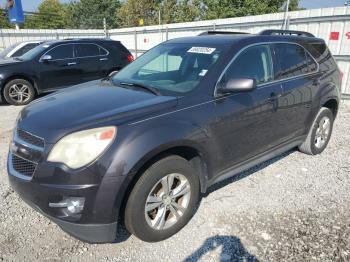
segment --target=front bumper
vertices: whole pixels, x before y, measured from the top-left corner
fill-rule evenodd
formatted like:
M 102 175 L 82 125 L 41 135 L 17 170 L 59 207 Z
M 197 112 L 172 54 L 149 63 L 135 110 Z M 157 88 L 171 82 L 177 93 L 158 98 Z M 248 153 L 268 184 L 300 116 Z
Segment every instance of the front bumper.
M 25 131 L 15 129 L 13 140 L 10 145 L 7 166 L 10 184 L 23 200 L 57 224 L 66 232 L 81 240 L 92 243 L 99 243 L 114 242 L 116 238 L 119 211 L 129 180 L 128 176 L 119 175 L 121 168 L 114 166 L 110 160 L 113 154 L 113 150 L 91 165 L 77 170 L 72 170 L 63 164 L 47 162 L 46 158 L 53 145 L 47 144 L 41 139 Z
M 109 243 L 115 241 L 117 232 L 117 222 L 105 223 L 82 223 L 69 221 L 69 217 L 66 217 L 56 209 L 48 206 L 49 201 L 57 196 L 72 195 L 77 195 L 86 197 L 88 199 L 91 192 L 91 188 L 72 189 L 66 188 L 53 188 L 53 185 L 48 186 L 42 185 L 21 179 L 14 176 L 9 171 L 9 180 L 12 187 L 27 204 L 57 224 L 66 232 L 76 238 L 88 243 Z

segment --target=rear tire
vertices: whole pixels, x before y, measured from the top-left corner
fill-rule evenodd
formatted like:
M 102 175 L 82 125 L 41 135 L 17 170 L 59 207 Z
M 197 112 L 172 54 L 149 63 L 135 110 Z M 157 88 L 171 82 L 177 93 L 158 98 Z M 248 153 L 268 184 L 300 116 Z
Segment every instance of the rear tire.
M 15 79 L 10 81 L 5 85 L 3 93 L 4 91 L 4 97 L 7 103 L 18 106 L 21 105 L 25 105 L 31 102 L 35 97 L 35 90 L 33 86 L 29 81 L 22 79 Z
M 169 156 L 158 161 L 148 168 L 137 182 L 132 191 L 127 202 L 125 212 L 125 225 L 129 232 L 144 241 L 151 242 L 156 242 L 168 238 L 176 233 L 187 224 L 195 212 L 198 205 L 200 193 L 199 179 L 196 171 L 188 161 L 178 156 Z
M 329 108 L 322 107 L 318 113 L 306 138 L 304 142 L 299 146 L 299 150 L 304 153 L 311 155 L 321 154 L 327 146 L 331 136 L 333 128 L 334 117 L 332 112 Z

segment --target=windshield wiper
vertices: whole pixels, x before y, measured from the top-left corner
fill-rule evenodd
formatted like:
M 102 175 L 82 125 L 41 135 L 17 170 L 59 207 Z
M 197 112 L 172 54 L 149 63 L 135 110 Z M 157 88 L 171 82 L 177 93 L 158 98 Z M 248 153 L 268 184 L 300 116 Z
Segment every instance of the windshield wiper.
M 119 83 L 120 85 L 136 87 L 141 88 L 148 91 L 149 92 L 154 94 L 158 96 L 161 95 L 159 91 L 156 89 L 152 87 L 146 86 L 138 83 L 130 82 L 121 82 Z
M 19 57 L 15 57 L 12 59 L 19 61 L 23 61 L 23 59 Z

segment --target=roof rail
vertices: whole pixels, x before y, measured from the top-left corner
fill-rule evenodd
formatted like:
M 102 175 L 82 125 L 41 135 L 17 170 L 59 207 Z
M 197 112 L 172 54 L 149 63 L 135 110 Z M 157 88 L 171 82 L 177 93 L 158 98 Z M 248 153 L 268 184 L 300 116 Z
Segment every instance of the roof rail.
M 259 33 L 259 35 L 289 35 L 293 36 L 293 35 L 297 36 L 314 37 L 316 37 L 312 34 L 307 32 L 301 31 L 286 30 L 282 30 L 268 29 L 269 30 L 264 30 Z
M 57 39 L 52 39 L 55 40 L 65 40 L 69 41 L 76 40 L 82 41 L 81 40 L 91 41 L 98 40 L 96 41 L 101 40 L 110 40 L 110 38 L 102 38 L 104 37 L 93 38 L 89 37 L 91 38 L 84 38 L 79 37 L 75 38 L 71 38 Z
M 207 31 L 202 33 L 201 33 L 197 36 L 212 35 L 227 35 L 234 34 L 232 35 L 241 34 L 250 34 L 245 32 L 231 31 Z

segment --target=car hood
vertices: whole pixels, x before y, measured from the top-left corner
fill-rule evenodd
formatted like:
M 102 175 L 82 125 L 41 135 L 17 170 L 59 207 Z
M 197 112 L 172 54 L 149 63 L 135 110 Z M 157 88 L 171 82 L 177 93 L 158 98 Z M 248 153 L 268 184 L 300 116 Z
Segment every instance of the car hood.
M 0 57 L 0 67 L 3 66 L 11 65 L 14 64 L 23 63 L 23 61 L 18 60 L 11 58 L 4 58 Z
M 127 89 L 120 87 L 104 84 L 100 80 L 87 83 L 72 87 L 45 97 L 32 103 L 22 110 L 19 118 L 18 127 L 31 133 L 44 138 L 49 143 L 55 143 L 59 138 L 68 133 L 78 130 L 86 129 L 107 124 L 120 125 L 129 121 L 138 120 L 148 117 L 158 112 L 163 112 L 167 109 L 176 106 L 178 98 L 170 96 L 157 96 L 153 94 L 142 91 Z

